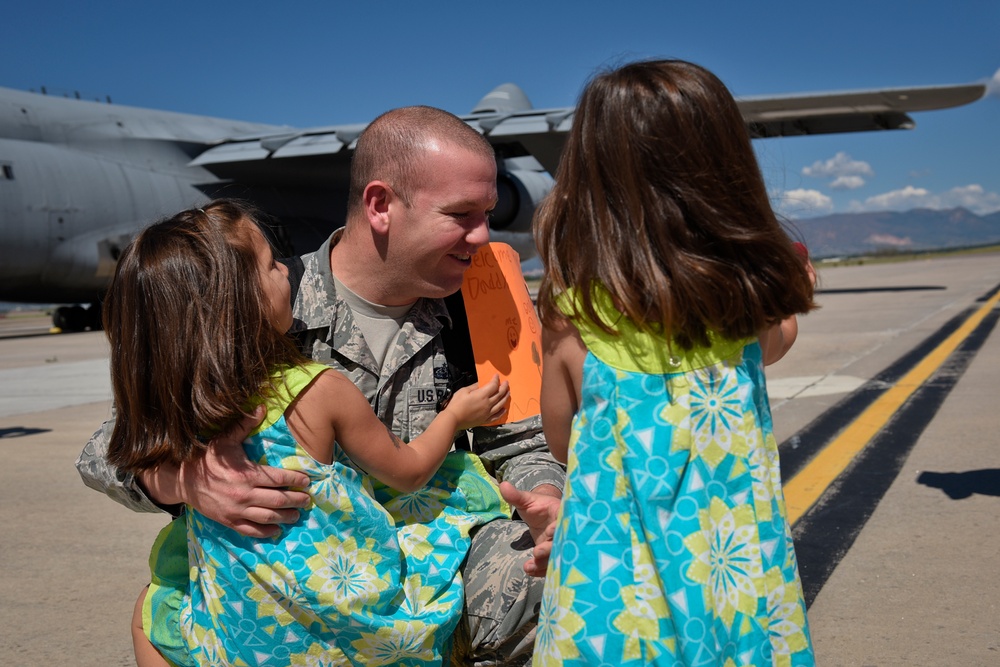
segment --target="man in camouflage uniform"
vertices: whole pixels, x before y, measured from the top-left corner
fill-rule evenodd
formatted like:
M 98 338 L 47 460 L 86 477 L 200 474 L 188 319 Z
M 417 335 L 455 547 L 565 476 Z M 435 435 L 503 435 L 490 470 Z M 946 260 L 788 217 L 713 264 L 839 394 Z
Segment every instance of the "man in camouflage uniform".
M 443 298 L 457 292 L 472 254 L 488 240 L 488 214 L 496 202 L 496 165 L 491 146 L 480 135 L 451 114 L 424 106 L 394 110 L 376 119 L 360 137 L 354 157 L 347 224 L 316 251 L 292 262 L 295 325 L 291 328 L 306 354 L 341 371 L 359 387 L 378 415 L 401 439 L 410 440 L 424 430 L 458 372 L 448 332 L 457 314 L 450 312 Z M 496 520 L 478 529 L 463 571 L 467 607 L 455 636 L 454 661 L 462 665 L 524 664 L 530 657 L 543 581 L 544 567 L 548 543 L 532 556 L 533 543 L 554 520 L 565 471 L 548 455 L 538 417 L 517 423 L 473 429 L 468 445 L 502 483 L 501 490 L 525 521 Z M 253 425 L 218 438 L 204 457 L 176 469 L 164 467 L 137 480 L 111 469 L 104 458 L 114 421 L 108 421 L 87 444 L 77 465 L 86 483 L 136 511 L 155 511 L 183 502 L 248 535 L 271 535 L 280 529 L 272 524 L 293 522 L 309 497 L 285 488 L 306 486 L 296 472 L 256 466 L 243 457 L 240 442 Z M 393 310 L 390 341 L 370 346 L 362 330 L 369 327 L 351 306 Z M 371 338 L 386 334 L 384 318 Z

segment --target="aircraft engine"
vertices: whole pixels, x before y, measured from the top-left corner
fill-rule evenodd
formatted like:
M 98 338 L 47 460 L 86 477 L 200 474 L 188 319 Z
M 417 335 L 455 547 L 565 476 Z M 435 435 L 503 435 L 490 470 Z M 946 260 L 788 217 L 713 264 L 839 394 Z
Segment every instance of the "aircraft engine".
M 491 240 L 510 244 L 518 253 L 522 261 L 535 256 L 536 252 L 531 234 L 531 223 L 535 209 L 553 187 L 554 180 L 547 172 L 520 169 L 498 172 L 498 202 L 493 212 L 490 223 L 491 233 Z
M 554 181 L 548 173 L 543 171 L 511 170 L 498 173 L 498 202 L 493 212 L 490 224 L 491 229 L 499 231 L 518 232 L 530 232 L 532 217 L 535 209 L 552 188 Z

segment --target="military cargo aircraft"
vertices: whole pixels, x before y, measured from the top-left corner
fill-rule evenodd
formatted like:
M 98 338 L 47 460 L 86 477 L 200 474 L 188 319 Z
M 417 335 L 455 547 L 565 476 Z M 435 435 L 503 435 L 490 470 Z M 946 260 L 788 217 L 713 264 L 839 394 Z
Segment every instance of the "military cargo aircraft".
M 99 327 L 99 301 L 122 249 L 139 229 L 162 217 L 223 195 L 251 200 L 276 218 L 275 242 L 286 256 L 310 251 L 344 221 L 350 157 L 364 123 L 299 129 L 130 107 L 0 88 L 0 301 L 75 304 L 55 310 L 54 325 L 68 331 Z M 503 84 L 486 95 L 463 119 L 489 139 L 497 153 L 499 202 L 491 222 L 493 238 L 512 244 L 525 260 L 535 253 L 529 232 L 532 212 L 551 187 L 565 137 L 573 119 L 574 108 L 535 109 L 517 85 Z M 974 84 L 743 98 L 738 103 L 754 138 L 913 128 L 909 113 L 952 107 L 973 102 L 985 94 L 986 84 Z

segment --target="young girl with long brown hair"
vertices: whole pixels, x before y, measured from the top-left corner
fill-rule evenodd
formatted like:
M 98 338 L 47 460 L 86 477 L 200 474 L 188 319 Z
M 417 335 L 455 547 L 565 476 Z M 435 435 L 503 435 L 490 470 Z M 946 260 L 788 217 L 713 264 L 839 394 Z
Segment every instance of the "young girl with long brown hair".
M 743 119 L 733 98 L 717 77 L 699 66 L 677 60 L 634 63 L 595 77 L 583 92 L 560 164 L 555 186 L 535 219 L 535 238 L 546 270 L 537 299 L 544 327 L 542 414 L 547 441 L 557 459 L 568 460 L 567 480 L 550 561 L 534 657 L 535 665 L 759 665 L 805 666 L 814 664 L 804 602 L 782 492 L 763 366 L 780 358 L 791 343 L 795 315 L 814 308 L 811 278 L 772 211 Z
M 456 432 L 501 416 L 510 392 L 496 377 L 485 386 L 459 389 L 422 435 L 405 444 L 379 421 L 361 392 L 340 373 L 304 359 L 284 333 L 293 324 L 287 268 L 275 260 L 252 208 L 233 200 L 218 200 L 146 228 L 123 253 L 104 304 L 105 327 L 111 344 L 112 381 L 117 412 L 107 460 L 131 474 L 165 463 L 178 464 L 200 454 L 212 436 L 263 404 L 266 416 L 244 445 L 251 460 L 307 473 L 312 506 L 275 539 L 250 539 L 190 509 L 159 534 L 151 559 L 153 583 L 139 603 L 133 631 L 138 664 L 214 665 L 219 664 L 442 664 L 463 604 L 462 584 L 458 569 L 468 549 L 470 529 L 508 512 L 495 487 L 487 487 L 480 462 L 466 453 L 449 454 Z M 379 491 L 368 476 L 406 494 L 380 496 L 381 502 L 401 513 L 401 505 L 427 514 L 427 521 L 403 523 L 372 499 Z

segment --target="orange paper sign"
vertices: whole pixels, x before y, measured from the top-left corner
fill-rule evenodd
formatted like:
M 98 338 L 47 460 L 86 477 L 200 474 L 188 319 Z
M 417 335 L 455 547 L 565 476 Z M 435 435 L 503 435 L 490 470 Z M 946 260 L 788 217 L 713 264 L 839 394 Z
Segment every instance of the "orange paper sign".
M 498 374 L 502 380 L 509 380 L 511 399 L 506 417 L 492 424 L 516 421 L 540 414 L 541 370 L 541 328 L 521 271 L 519 256 L 508 244 L 491 243 L 480 249 L 472 259 L 472 265 L 465 273 L 462 290 L 478 377 L 481 384 Z

